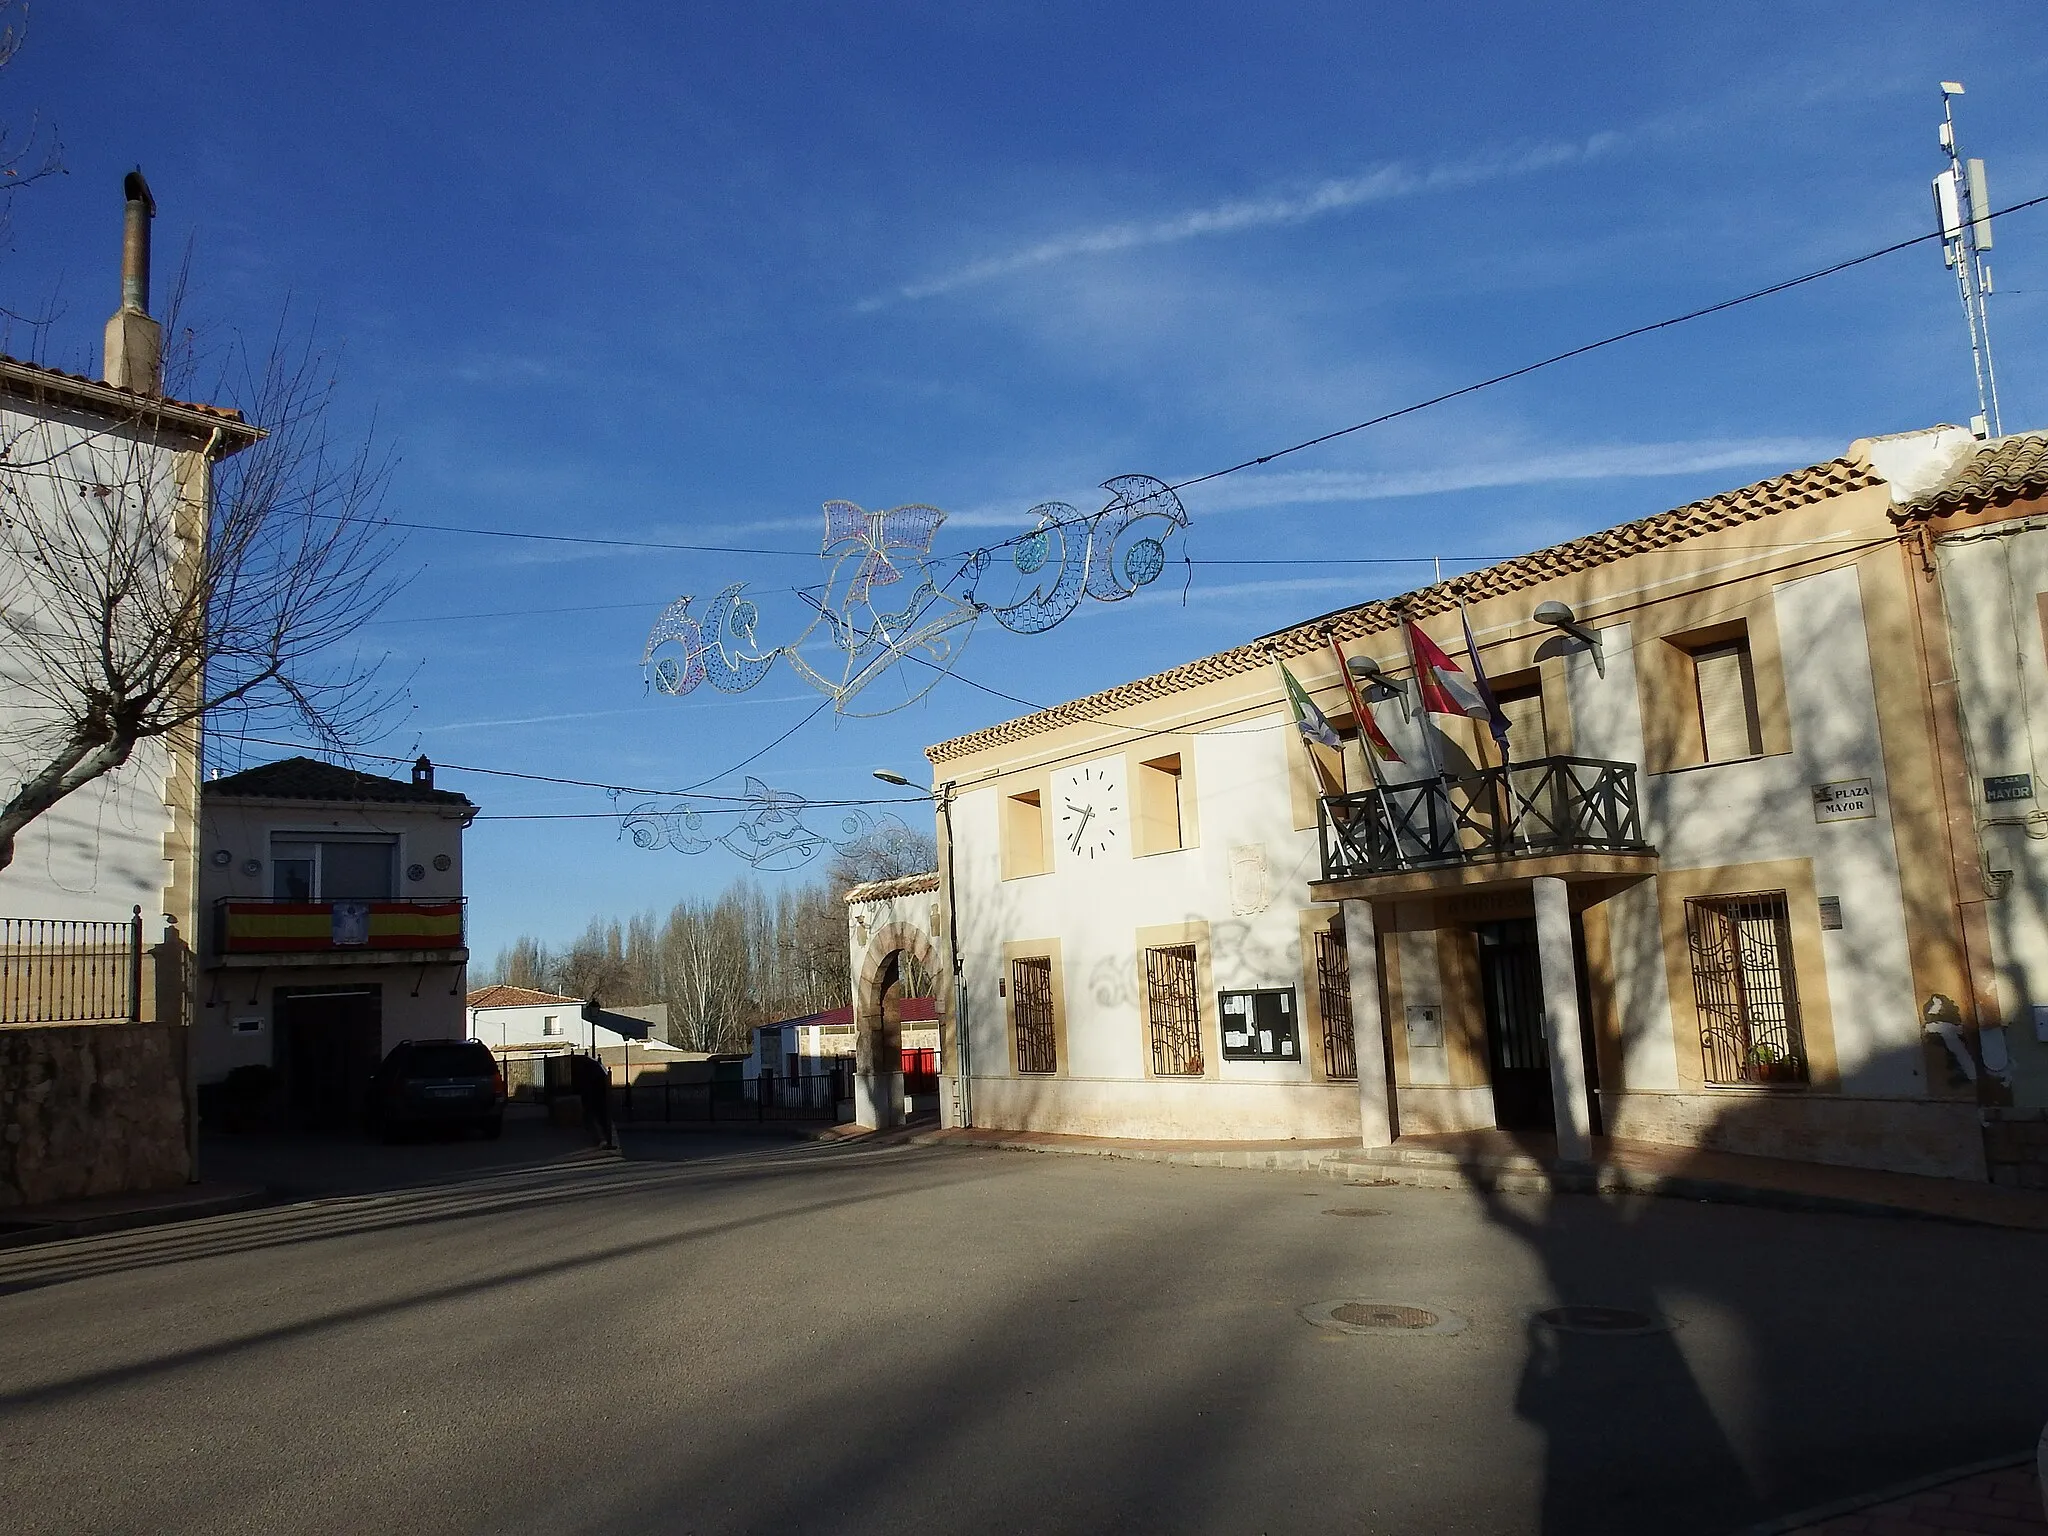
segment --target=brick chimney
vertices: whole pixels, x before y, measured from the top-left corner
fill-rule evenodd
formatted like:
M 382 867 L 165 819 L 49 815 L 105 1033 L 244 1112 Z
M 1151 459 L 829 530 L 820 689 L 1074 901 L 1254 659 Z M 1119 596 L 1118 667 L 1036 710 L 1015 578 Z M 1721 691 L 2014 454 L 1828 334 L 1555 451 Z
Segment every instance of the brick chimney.
M 155 213 L 155 203 L 139 167 L 124 177 L 125 202 L 121 304 L 105 330 L 103 379 L 107 384 L 152 396 L 162 394 L 162 345 L 160 324 L 148 314 L 150 275 L 150 222 Z

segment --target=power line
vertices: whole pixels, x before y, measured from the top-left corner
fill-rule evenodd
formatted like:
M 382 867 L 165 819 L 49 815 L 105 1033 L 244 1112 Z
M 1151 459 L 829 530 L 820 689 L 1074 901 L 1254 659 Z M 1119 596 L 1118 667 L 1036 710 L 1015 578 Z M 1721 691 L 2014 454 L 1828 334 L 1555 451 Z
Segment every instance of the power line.
M 695 785 L 681 789 L 661 789 L 439 761 L 433 767 L 440 770 L 662 798 L 691 797 L 704 800 L 731 802 L 740 810 L 754 803 L 752 796 L 705 794 Z M 752 763 L 812 720 L 821 712 L 826 701 L 749 757 L 697 783 L 708 784 Z M 805 800 L 807 805 L 826 807 L 908 804 L 919 803 L 927 797 L 890 797 Z M 243 735 L 235 738 L 245 743 L 278 747 L 298 751 L 323 750 L 300 743 Z M 367 761 L 409 765 L 414 758 L 354 750 L 346 755 Z M 623 812 L 591 813 L 615 817 Z
M 1236 473 L 1438 405 L 1625 341 L 1741 306 L 1825 278 L 1944 236 L 1939 229 L 1691 311 L 1637 327 L 1551 355 L 1541 360 L 1311 438 L 1227 467 L 1174 483 L 1170 488 L 1176 493 L 1188 487 Z M 2046 194 L 1998 210 L 1988 217 L 1998 217 L 2048 203 Z

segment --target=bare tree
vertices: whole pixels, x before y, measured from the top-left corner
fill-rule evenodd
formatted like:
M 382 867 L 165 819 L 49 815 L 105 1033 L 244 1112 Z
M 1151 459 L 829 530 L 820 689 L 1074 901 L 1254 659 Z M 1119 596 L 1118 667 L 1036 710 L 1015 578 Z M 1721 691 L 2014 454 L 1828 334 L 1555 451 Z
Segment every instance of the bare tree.
M 230 423 L 200 452 L 172 452 L 152 403 L 138 403 L 131 417 L 85 428 L 74 420 L 25 418 L 0 440 L 0 677 L 10 706 L 0 717 L 0 767 L 18 779 L 0 811 L 0 870 L 10 864 L 19 831 L 70 794 L 126 763 L 140 743 L 165 738 L 187 740 L 202 719 L 242 730 L 296 730 L 327 749 L 346 750 L 380 718 L 394 695 L 380 685 L 378 661 L 354 648 L 358 633 L 391 593 L 388 534 L 375 519 L 390 467 L 373 441 L 339 442 L 329 422 L 336 385 L 327 356 L 281 324 L 260 357 L 238 344 L 227 348 L 224 393 L 242 400 L 263 434 L 232 457 L 216 458 Z
M 937 866 L 936 842 L 929 833 L 894 822 L 883 822 L 864 836 L 844 846 L 835 854 L 828 877 L 833 891 L 840 896 L 855 885 L 933 871 Z

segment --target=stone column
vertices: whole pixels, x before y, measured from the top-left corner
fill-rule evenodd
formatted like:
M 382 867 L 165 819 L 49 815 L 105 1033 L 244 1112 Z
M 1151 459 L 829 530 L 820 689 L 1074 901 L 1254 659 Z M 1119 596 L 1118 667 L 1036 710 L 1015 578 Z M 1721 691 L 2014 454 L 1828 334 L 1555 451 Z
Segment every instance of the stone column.
M 1567 882 L 1554 876 L 1533 879 L 1538 951 L 1559 1160 L 1585 1163 L 1591 1159 L 1591 1133 Z
M 1370 902 L 1347 898 L 1341 905 L 1344 927 L 1363 1147 L 1369 1148 L 1390 1146 L 1399 1130 L 1391 1084 L 1388 1079 L 1384 1021 L 1381 1013 L 1377 937 Z

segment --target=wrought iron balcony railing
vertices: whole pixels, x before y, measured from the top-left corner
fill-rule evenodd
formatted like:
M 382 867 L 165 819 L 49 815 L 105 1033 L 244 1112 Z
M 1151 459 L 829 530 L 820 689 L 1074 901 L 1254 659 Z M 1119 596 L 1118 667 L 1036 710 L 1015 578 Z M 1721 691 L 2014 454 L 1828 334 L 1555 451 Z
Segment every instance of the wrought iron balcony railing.
M 464 946 L 464 899 L 321 900 L 309 901 L 221 897 L 214 905 L 214 952 L 221 956 L 365 951 L 369 952 L 459 950 Z
M 1550 757 L 1472 773 L 1387 785 L 1321 801 L 1320 832 L 1324 878 L 1339 879 L 1556 853 L 1587 851 L 1652 852 L 1642 835 L 1635 764 L 1570 757 Z

